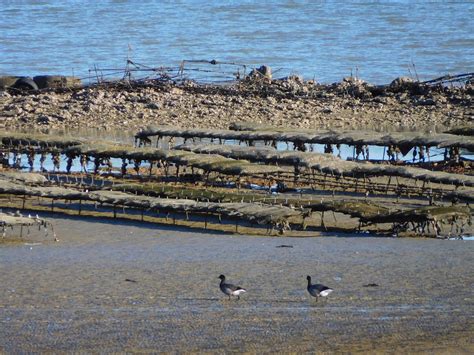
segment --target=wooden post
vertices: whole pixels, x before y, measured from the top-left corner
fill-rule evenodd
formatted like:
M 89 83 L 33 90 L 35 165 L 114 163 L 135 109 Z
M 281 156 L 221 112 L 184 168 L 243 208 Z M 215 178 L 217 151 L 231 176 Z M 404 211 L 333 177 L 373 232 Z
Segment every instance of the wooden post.
M 82 209 L 82 199 L 79 199 L 79 206 L 78 215 L 81 215 Z
M 392 176 L 390 174 L 389 178 L 386 188 L 386 195 L 388 195 L 389 184 L 390 186 Z
M 54 197 L 51 202 L 51 212 L 54 212 Z
M 398 180 L 398 176 L 395 176 L 395 180 L 397 183 L 397 202 L 399 202 L 401 193 L 401 190 L 399 188 L 400 184 Z

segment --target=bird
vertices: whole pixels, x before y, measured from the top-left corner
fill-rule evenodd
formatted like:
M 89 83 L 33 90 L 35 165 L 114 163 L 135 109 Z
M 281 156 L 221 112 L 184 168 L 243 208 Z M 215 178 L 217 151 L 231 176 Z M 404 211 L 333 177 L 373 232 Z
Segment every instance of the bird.
M 229 297 L 229 301 L 231 298 L 231 296 L 237 296 L 237 300 L 240 300 L 240 295 L 246 292 L 244 288 L 227 283 L 225 283 L 225 276 L 221 274 L 219 277 L 220 281 L 221 279 L 220 286 L 220 290 Z
M 315 297 L 317 302 L 319 297 L 326 297 L 333 292 L 333 289 L 321 284 L 311 284 L 311 277 L 307 275 L 308 286 L 307 284 L 307 289 L 311 296 Z

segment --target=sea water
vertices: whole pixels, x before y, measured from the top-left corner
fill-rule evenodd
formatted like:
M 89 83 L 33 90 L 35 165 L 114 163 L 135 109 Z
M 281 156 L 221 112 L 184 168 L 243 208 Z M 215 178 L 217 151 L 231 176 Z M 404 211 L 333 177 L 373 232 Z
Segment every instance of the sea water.
M 398 76 L 409 76 L 423 80 L 447 74 L 474 72 L 474 2 L 432 1 L 314 1 L 310 0 L 262 1 L 202 1 L 194 0 L 176 1 L 126 0 L 83 1 L 33 0 L 1 0 L 0 7 L 0 75 L 33 75 L 50 74 L 75 75 L 87 81 L 97 76 L 120 76 L 127 59 L 152 67 L 166 66 L 177 69 L 183 60 L 214 60 L 227 63 L 245 64 L 247 69 L 265 64 L 272 67 L 275 77 L 297 74 L 322 82 L 332 82 L 353 75 L 373 83 L 386 83 Z M 187 61 L 188 77 L 202 79 L 230 79 L 242 66 L 211 65 L 207 64 L 193 71 L 196 63 Z

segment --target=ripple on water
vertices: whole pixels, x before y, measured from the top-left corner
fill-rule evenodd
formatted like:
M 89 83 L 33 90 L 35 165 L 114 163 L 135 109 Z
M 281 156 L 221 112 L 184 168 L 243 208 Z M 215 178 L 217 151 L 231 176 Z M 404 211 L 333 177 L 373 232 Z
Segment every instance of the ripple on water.
M 89 69 L 97 65 L 101 68 L 123 68 L 128 57 L 139 63 L 155 66 L 178 66 L 183 59 L 230 60 L 253 65 L 268 64 L 276 69 L 279 77 L 295 72 L 325 82 L 333 82 L 347 76 L 357 67 L 361 78 L 376 83 L 385 83 L 398 76 L 410 74 L 407 67 L 415 63 L 418 74 L 423 80 L 462 70 L 466 72 L 473 71 L 474 55 L 470 45 L 473 41 L 472 22 L 472 4 L 468 2 L 418 2 L 408 5 L 404 2 L 359 2 L 339 4 L 316 1 L 247 2 L 233 1 L 223 4 L 191 0 L 181 3 L 146 2 L 146 5 L 133 2 L 98 2 L 84 6 L 63 5 L 27 0 L 3 2 L 1 7 L 3 48 L 0 74 L 36 75 L 41 74 L 73 74 L 87 79 Z M 31 44 L 36 47 L 32 56 Z

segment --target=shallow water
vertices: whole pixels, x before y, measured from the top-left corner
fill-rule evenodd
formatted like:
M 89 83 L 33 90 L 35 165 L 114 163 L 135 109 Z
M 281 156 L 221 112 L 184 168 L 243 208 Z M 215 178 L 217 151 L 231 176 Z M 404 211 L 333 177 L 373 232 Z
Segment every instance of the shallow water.
M 386 152 L 383 147 L 375 146 L 370 146 L 370 159 L 381 160 L 388 160 Z M 354 155 L 353 147 L 345 145 L 341 145 L 340 157 L 344 160 L 352 159 Z M 431 148 L 431 159 L 426 158 L 426 161 L 442 161 L 444 149 Z M 48 157 L 44 164 L 44 168 L 49 171 L 53 171 L 54 167 L 52 158 L 49 154 Z M 79 158 L 75 158 L 70 172 L 81 172 L 81 167 L 79 162 Z M 22 154 L 21 159 L 24 172 L 25 171 L 29 171 L 28 158 L 26 154 Z M 324 146 L 321 144 L 313 144 L 313 151 L 319 153 L 324 153 Z M 114 168 L 119 169 L 122 163 L 122 160 L 117 158 L 112 158 L 111 161 Z M 34 163 L 34 171 L 40 171 L 40 155 L 36 155 Z M 60 165 L 60 171 L 66 171 L 67 159 L 63 154 Z M 412 162 L 412 150 L 405 156 L 400 155 L 400 159 L 407 162 Z M 92 171 L 94 167 L 93 160 L 87 164 L 88 171 Z M 278 148 L 280 150 L 285 150 L 287 149 L 285 144 L 281 144 Z M 13 164 L 13 153 L 10 153 L 9 158 L 10 164 Z M 150 165 L 145 161 L 141 166 L 145 168 Z M 462 155 L 462 157 L 472 158 L 472 155 Z M 336 148 L 334 155 L 338 155 L 338 151 Z M 362 154 L 359 158 L 364 161 Z M 418 156 L 415 162 L 419 162 Z M 131 162 L 128 168 L 132 167 Z
M 370 146 L 370 159 L 381 160 L 388 160 L 385 148 L 378 146 Z M 340 153 L 335 147 L 334 154 L 339 155 L 344 160 L 352 159 L 355 155 L 353 147 L 345 145 L 341 145 Z M 444 160 L 443 155 L 444 149 L 431 148 L 430 159 L 426 158 L 427 163 L 429 161 L 435 162 Z M 52 157 L 49 153 L 45 162 L 44 163 L 44 169 L 51 172 L 54 170 Z M 28 158 L 26 154 L 21 154 L 22 170 L 25 171 L 30 171 L 30 168 L 28 164 Z M 71 172 L 81 172 L 81 167 L 78 156 L 73 161 Z M 110 158 L 111 162 L 114 169 L 120 169 L 122 163 L 122 159 L 116 158 Z M 320 144 L 313 144 L 312 147 L 313 151 L 317 153 L 324 153 L 324 145 Z M 40 171 L 40 155 L 36 155 L 34 160 L 33 171 Z M 65 155 L 62 155 L 59 170 L 65 172 L 67 165 L 67 159 Z M 412 155 L 412 150 L 405 156 L 400 155 L 399 159 L 408 162 L 413 162 Z M 88 172 L 94 170 L 93 158 L 87 165 Z M 276 147 L 280 150 L 288 150 L 286 144 L 282 143 Z M 8 156 L 10 164 L 13 166 L 14 158 L 14 154 L 10 153 Z M 141 167 L 146 169 L 150 164 L 147 162 L 142 162 Z M 473 155 L 462 155 L 463 158 L 468 158 L 472 159 Z M 133 163 L 129 162 L 128 168 L 133 168 Z M 362 154 L 359 158 L 363 161 L 365 160 Z M 418 155 L 416 161 L 419 162 Z
M 375 83 L 385 83 L 400 75 L 418 76 L 423 80 L 450 73 L 474 72 L 474 30 L 472 22 L 474 7 L 473 2 L 414 2 L 410 1 L 368 2 L 357 1 L 349 3 L 301 0 L 285 0 L 273 2 L 233 1 L 219 2 L 191 0 L 177 1 L 122 0 L 94 1 L 64 1 L 4 0 L 0 9 L 0 46 L 2 55 L 0 74 L 32 75 L 49 74 L 76 75 L 85 79 L 91 74 L 88 69 L 124 68 L 127 56 L 136 62 L 156 67 L 164 65 L 177 68 L 182 60 L 200 59 L 244 63 L 254 66 L 265 64 L 272 66 L 277 77 L 295 73 L 324 82 L 337 81 L 352 74 Z M 200 69 L 211 69 L 213 73 L 187 72 L 190 76 L 206 80 L 231 78 L 239 67 L 206 65 Z
M 53 130 L 49 133 L 55 134 L 71 136 L 89 140 L 107 140 L 129 145 L 135 145 L 134 136 L 136 132 L 123 130 L 109 130 L 105 131 L 89 129 L 76 130 Z M 344 160 L 348 160 L 356 158 L 354 147 L 342 144 L 340 151 L 333 145 L 334 150 L 333 154 Z M 388 160 L 388 156 L 385 148 L 380 146 L 369 146 L 369 157 L 373 160 Z M 426 161 L 443 161 L 445 148 L 430 147 L 430 157 L 426 156 Z M 319 153 L 324 153 L 324 144 L 306 144 L 307 151 Z M 283 151 L 290 150 L 294 150 L 294 145 L 291 143 L 278 142 L 277 149 Z M 50 172 L 54 168 L 51 155 L 48 155 L 43 167 Z M 404 156 L 400 154 L 399 159 L 408 162 L 413 162 L 413 149 Z M 78 158 L 74 158 L 71 172 L 81 172 L 81 167 Z M 28 158 L 26 154 L 21 154 L 21 160 L 24 171 L 29 171 Z M 169 148 L 168 140 L 165 138 L 159 141 L 158 148 L 165 149 Z M 40 171 L 40 155 L 36 155 L 34 162 L 34 171 Z M 66 171 L 67 160 L 65 156 L 61 156 L 60 171 Z M 122 163 L 122 159 L 112 158 L 111 161 L 114 168 L 120 168 Z M 177 137 L 174 141 L 173 146 L 179 146 L 185 142 L 182 138 Z M 237 145 L 240 143 L 234 140 L 224 140 L 222 144 Z M 208 144 L 217 143 L 210 139 L 202 139 L 197 143 Z M 474 159 L 473 154 L 462 154 L 462 158 Z M 11 152 L 8 157 L 13 166 L 14 156 Z M 87 164 L 90 172 L 93 168 L 93 160 Z M 256 142 L 256 146 L 264 146 L 264 142 Z M 146 161 L 140 166 L 145 167 L 149 166 Z M 358 159 L 365 160 L 363 155 L 360 155 Z M 155 147 L 155 138 L 153 137 L 153 142 L 152 146 Z M 27 129 L 24 133 L 34 133 Z M 419 162 L 419 157 L 417 156 L 415 162 Z
M 0 244 L 0 350 L 8 352 L 49 351 L 179 351 L 267 351 L 271 348 L 275 351 L 309 351 L 313 349 L 337 350 L 346 345 L 368 341 L 386 344 L 411 344 L 421 340 L 440 345 L 448 337 L 466 337 L 473 329 L 472 274 L 465 271 L 474 247 L 471 242 L 415 239 L 367 238 L 356 240 L 349 238 L 279 238 L 235 236 L 112 220 L 53 217 L 49 216 L 54 224 L 60 243 L 39 236 L 36 240 L 42 245 Z M 335 289 L 326 302 L 314 302 L 305 291 L 307 274 Z M 248 291 L 240 301 L 228 301 L 219 290 L 217 276 L 222 273 Z M 291 244 L 294 248 L 276 248 L 282 244 Z M 362 287 L 369 283 L 377 283 L 379 287 Z

